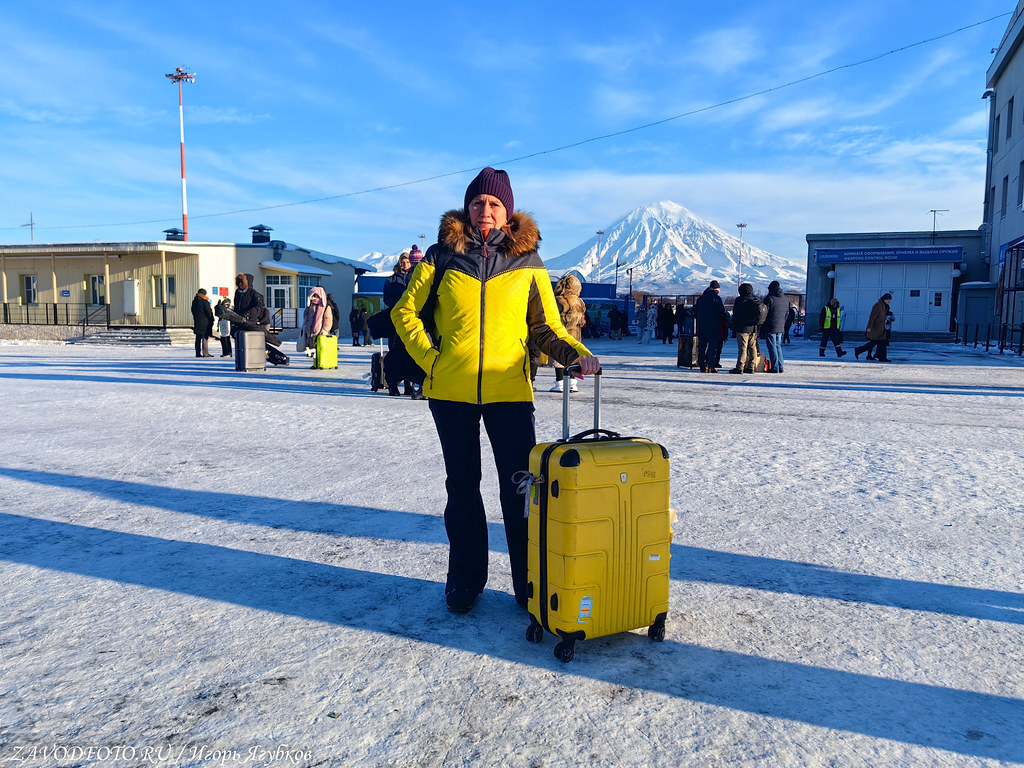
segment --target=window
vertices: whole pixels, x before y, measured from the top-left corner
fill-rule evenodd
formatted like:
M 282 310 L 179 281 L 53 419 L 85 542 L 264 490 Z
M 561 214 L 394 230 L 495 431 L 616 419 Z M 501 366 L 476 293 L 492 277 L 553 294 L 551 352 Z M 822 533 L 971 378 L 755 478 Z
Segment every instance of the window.
M 300 275 L 298 278 L 298 306 L 303 308 L 307 306 L 309 295 L 313 288 L 321 285 L 321 278 L 318 276 L 312 276 Z
M 942 307 L 942 296 L 943 296 L 942 292 L 934 292 L 934 298 L 933 305 L 936 307 Z
M 1020 208 L 1024 207 L 1024 160 L 1019 165 L 1017 195 L 1017 207 Z
M 89 293 L 89 305 L 101 305 L 105 303 L 104 275 L 88 275 Z
M 1014 107 L 1014 99 L 1011 97 L 1008 102 L 1007 107 L 1006 137 L 1007 141 L 1011 138 L 1012 134 L 1013 117 Z
M 36 281 L 37 279 L 35 275 L 22 275 L 21 284 L 22 291 L 21 294 L 22 303 L 28 305 L 33 305 L 37 304 L 37 294 Z
M 995 124 L 993 134 L 993 152 L 998 152 L 999 146 L 999 140 L 1001 128 L 1001 118 L 998 114 L 995 119 Z
M 287 308 L 291 306 L 290 302 L 292 278 L 290 275 L 266 275 L 266 291 L 265 298 L 267 307 L 274 309 Z
M 1008 190 L 1009 180 L 1009 176 L 1004 176 L 1002 183 L 1001 208 L 1001 217 L 1005 217 L 1007 209 Z
M 153 308 L 162 307 L 161 294 L 162 278 L 158 275 L 154 275 L 151 279 L 151 294 L 153 297 Z M 176 283 L 175 276 L 171 275 L 166 275 L 166 281 L 167 291 L 166 302 L 169 307 L 176 307 Z

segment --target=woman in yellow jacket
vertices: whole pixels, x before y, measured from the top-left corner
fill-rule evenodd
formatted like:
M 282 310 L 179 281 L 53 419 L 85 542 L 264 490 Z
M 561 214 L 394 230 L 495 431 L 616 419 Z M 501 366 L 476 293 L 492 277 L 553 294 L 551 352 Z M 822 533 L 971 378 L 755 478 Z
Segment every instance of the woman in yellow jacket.
M 599 361 L 563 328 L 548 276 L 537 250 L 541 237 L 531 216 L 514 208 L 514 197 L 506 172 L 486 167 L 467 187 L 462 210 L 451 210 L 442 216 L 437 243 L 429 248 L 390 316 L 412 359 L 427 373 L 423 387 L 436 426 L 445 463 L 447 499 L 444 516 L 450 549 L 445 591 L 448 609 L 462 614 L 470 610 L 486 584 L 488 553 L 487 527 L 481 491 L 480 423 L 482 419 L 494 455 L 516 602 L 525 608 L 527 601 L 527 526 L 512 475 L 528 468 L 529 453 L 535 443 L 533 393 L 530 377 L 528 340 L 563 365 L 579 363 L 584 374 L 596 374 Z M 420 317 L 434 287 L 436 296 L 429 333 Z

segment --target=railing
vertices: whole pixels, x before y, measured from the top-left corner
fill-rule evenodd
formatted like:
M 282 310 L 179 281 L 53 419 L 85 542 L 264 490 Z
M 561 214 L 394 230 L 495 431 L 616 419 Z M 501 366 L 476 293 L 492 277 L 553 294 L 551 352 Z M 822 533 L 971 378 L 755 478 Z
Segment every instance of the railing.
M 1011 354 L 1015 352 L 1019 356 L 1024 355 L 1024 322 L 1018 328 L 1008 324 L 978 324 L 957 328 L 955 342 L 964 346 L 971 345 L 976 349 L 982 344 L 987 352 L 996 347 L 1001 355 L 1007 351 Z
M 90 311 L 87 312 L 81 323 L 81 335 L 85 337 L 88 325 L 99 325 L 110 326 L 110 306 L 105 304 L 96 307 Z M 98 321 L 102 318 L 102 322 Z
M 32 305 L 8 303 L 3 303 L 3 323 L 15 325 L 83 325 L 108 325 L 110 319 L 108 305 L 100 305 L 65 303 L 33 304 Z
M 271 330 L 275 332 L 288 328 L 298 328 L 298 309 L 294 308 L 278 308 L 271 309 L 270 322 Z

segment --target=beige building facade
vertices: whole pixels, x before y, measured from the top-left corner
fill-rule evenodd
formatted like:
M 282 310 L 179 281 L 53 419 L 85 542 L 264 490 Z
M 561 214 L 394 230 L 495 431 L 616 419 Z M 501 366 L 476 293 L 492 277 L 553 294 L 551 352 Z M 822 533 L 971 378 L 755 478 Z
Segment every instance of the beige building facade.
M 356 276 L 373 268 L 360 262 L 304 248 L 267 237 L 267 227 L 254 228 L 254 243 L 238 244 L 174 241 L 0 245 L 0 296 L 3 306 L 3 324 L 168 327 L 192 327 L 191 303 L 200 287 L 205 289 L 213 305 L 223 296 L 233 297 L 235 276 L 240 272 L 253 275 L 256 289 L 264 294 L 274 328 L 297 328 L 310 290 L 318 285 L 334 296 L 344 320 L 351 308 Z

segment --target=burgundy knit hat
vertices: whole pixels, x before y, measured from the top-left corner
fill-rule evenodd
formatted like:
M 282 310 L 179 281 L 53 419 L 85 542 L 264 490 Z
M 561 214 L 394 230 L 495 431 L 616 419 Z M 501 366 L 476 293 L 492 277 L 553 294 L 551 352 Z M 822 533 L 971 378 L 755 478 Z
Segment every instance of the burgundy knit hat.
M 422 251 L 414 244 L 411 248 L 409 256 L 410 260 L 411 266 L 415 267 L 422 259 L 424 255 Z
M 504 170 L 496 170 L 491 167 L 485 167 L 468 186 L 465 194 L 464 209 L 468 215 L 469 206 L 472 200 L 479 195 L 484 194 L 492 195 L 501 201 L 510 217 L 514 209 L 514 198 L 508 175 Z

